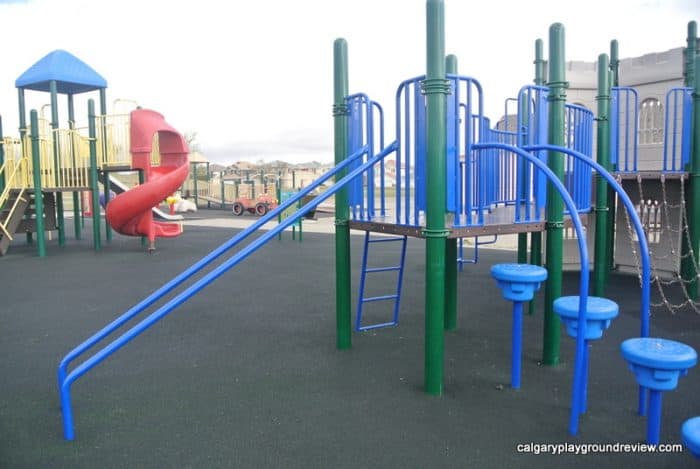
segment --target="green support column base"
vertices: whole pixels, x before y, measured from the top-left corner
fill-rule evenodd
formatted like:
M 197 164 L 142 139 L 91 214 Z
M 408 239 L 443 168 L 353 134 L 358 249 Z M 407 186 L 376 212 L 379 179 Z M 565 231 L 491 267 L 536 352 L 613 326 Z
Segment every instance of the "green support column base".
M 518 239 L 517 262 L 523 264 L 527 263 L 527 240 L 528 236 L 527 233 L 518 233 Z
M 559 316 L 553 311 L 553 301 L 562 296 L 563 254 L 562 250 L 564 222 L 548 222 L 547 227 L 547 260 L 546 265 L 548 272 L 548 278 L 545 285 L 545 298 L 542 364 L 550 366 L 559 364 L 561 322 Z
M 351 335 L 352 330 L 351 325 L 351 279 L 349 275 L 350 269 L 350 237 L 349 228 L 347 220 L 336 220 L 336 299 L 336 348 L 340 350 L 349 349 L 352 347 Z
M 63 205 L 63 192 L 56 192 L 55 194 L 56 204 L 57 220 L 58 242 L 59 246 L 65 246 L 66 241 L 65 230 L 64 208 Z
M 73 210 L 74 229 L 75 239 L 80 241 L 81 237 L 81 231 L 82 225 L 80 205 L 80 200 L 78 192 L 72 192 Z
M 531 235 L 531 245 L 530 260 L 530 264 L 540 266 L 542 263 L 542 232 L 532 232 Z M 529 302 L 527 314 L 529 315 L 533 315 L 536 307 L 535 301 L 534 299 Z
M 425 317 L 425 392 L 432 395 L 441 395 L 443 390 L 444 358 L 445 300 L 445 282 L 446 265 L 445 258 L 448 230 L 427 230 L 423 231 L 426 238 L 426 295 L 425 302 L 426 306 Z
M 458 270 L 457 255 L 457 239 L 446 239 L 446 284 L 445 299 L 446 303 L 445 310 L 445 330 L 452 331 L 457 330 L 457 290 L 458 286 L 457 277 Z

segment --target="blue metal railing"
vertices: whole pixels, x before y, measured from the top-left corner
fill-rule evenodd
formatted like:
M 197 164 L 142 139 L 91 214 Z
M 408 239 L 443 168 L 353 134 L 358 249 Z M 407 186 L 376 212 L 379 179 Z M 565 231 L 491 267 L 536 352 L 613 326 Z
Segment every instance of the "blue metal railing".
M 565 147 L 590 157 L 592 156 L 593 140 L 593 113 L 585 107 L 572 104 L 565 104 Z M 579 160 L 570 156 L 565 159 L 565 184 L 572 196 L 579 212 L 584 213 L 590 212 L 591 206 L 592 170 L 590 166 Z
M 533 171 L 533 164 L 501 148 L 488 147 L 469 152 L 477 155 L 473 160 L 475 170 L 464 178 L 475 188 L 472 197 L 472 208 L 476 214 L 458 213 L 456 217 L 456 226 L 478 226 L 484 224 L 484 213 L 491 211 L 497 205 L 513 205 L 515 213 L 514 223 L 540 221 L 546 196 L 544 177 L 542 173 Z M 486 118 L 480 119 L 481 125 L 484 129 L 480 142 L 494 142 L 516 147 L 525 145 L 545 142 L 547 137 L 547 105 L 546 96 L 548 88 L 541 86 L 523 86 L 518 93 L 518 98 L 506 99 L 504 118 L 493 129 Z M 535 156 L 541 161 L 546 161 L 546 152 L 537 152 Z M 517 104 L 517 109 L 513 112 L 511 104 Z
M 693 88 L 681 87 L 676 87 L 667 92 L 665 100 L 664 131 L 663 164 L 662 172 L 670 172 L 685 171 L 685 167 L 690 160 L 690 149 L 693 102 L 692 98 Z
M 478 179 L 475 175 L 473 167 L 478 167 L 475 154 L 470 152 L 471 143 L 483 140 L 488 128 L 483 125 L 483 102 L 481 85 L 473 78 L 457 75 L 448 74 L 447 78 L 452 92 L 447 96 L 446 175 L 446 197 L 447 211 L 454 212 L 456 220 L 468 213 L 470 217 L 476 209 L 476 202 L 480 197 L 485 198 L 481 188 L 476 188 L 474 184 Z M 421 225 L 421 214 L 425 211 L 426 199 L 425 187 L 426 166 L 425 102 L 422 94 L 421 83 L 425 77 L 419 76 L 404 81 L 398 86 L 396 94 L 396 139 L 399 143 L 396 165 L 396 213 L 395 222 L 400 225 L 417 226 Z
M 396 142 L 392 142 L 389 146 L 365 163 L 351 171 L 339 181 L 309 202 L 296 212 L 249 244 L 198 280 L 109 344 L 91 356 L 69 373 L 66 368 L 75 359 L 159 299 L 171 291 L 222 254 L 254 232 L 263 225 L 294 204 L 323 182 L 337 174 L 369 150 L 364 148 L 349 157 L 305 189 L 301 191 L 242 232 L 235 236 L 179 275 L 70 352 L 61 362 L 58 369 L 59 389 L 63 419 L 64 437 L 69 440 L 74 439 L 73 418 L 70 391 L 72 383 L 164 317 L 230 269 L 246 258 L 283 230 L 292 225 L 296 220 L 334 194 L 383 158 L 397 150 Z
M 368 152 L 362 160 L 357 160 L 351 168 L 353 169 L 372 157 L 383 148 L 384 136 L 383 108 L 364 93 L 358 93 L 345 98 L 349 111 L 348 141 L 351 153 L 359 148 L 367 146 Z M 375 189 L 377 178 L 379 182 L 379 199 L 380 203 L 379 216 L 386 216 L 385 191 L 386 186 L 384 160 L 380 160 L 377 168 L 369 168 L 366 174 L 353 181 L 348 188 L 348 196 L 351 219 L 364 221 L 373 219 L 376 215 L 375 200 L 376 196 Z M 378 133 L 378 139 L 374 137 Z M 378 170 L 378 174 L 374 173 Z
M 638 162 L 638 120 L 639 100 L 637 91 L 630 87 L 612 87 L 611 93 L 610 132 L 611 148 L 610 161 L 613 169 L 622 172 L 637 172 Z

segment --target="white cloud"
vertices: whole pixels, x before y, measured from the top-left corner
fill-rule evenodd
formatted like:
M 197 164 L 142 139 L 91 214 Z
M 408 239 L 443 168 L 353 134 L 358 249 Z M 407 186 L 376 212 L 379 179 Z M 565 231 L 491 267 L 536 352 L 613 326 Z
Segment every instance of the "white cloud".
M 0 73 L 0 110 L 6 135 L 17 134 L 17 96 L 13 81 L 34 62 L 53 49 L 64 48 L 85 61 L 108 80 L 108 101 L 127 97 L 164 114 L 169 122 L 181 131 L 197 131 L 202 152 L 210 151 L 214 159 L 239 158 L 247 151 L 256 158 L 302 157 L 307 153 L 314 159 L 332 160 L 332 42 L 339 35 L 348 39 L 349 47 L 351 92 L 364 91 L 383 104 L 392 120 L 395 88 L 402 79 L 425 73 L 425 2 L 421 0 L 317 0 L 237 2 L 202 0 L 196 2 L 146 1 L 29 0 L 25 3 L 0 3 L 0 15 L 3 19 L 0 40 L 5 45 Z M 476 77 L 484 86 L 488 113 L 499 113 L 503 100 L 532 79 L 533 43 L 538 36 L 546 40 L 549 23 L 560 21 L 567 26 L 567 51 L 569 59 L 594 60 L 600 52 L 607 52 L 610 39 L 618 38 L 622 57 L 684 46 L 687 20 L 698 19 L 698 3 L 691 0 L 660 1 L 646 0 L 615 1 L 564 2 L 551 0 L 527 2 L 446 0 L 446 52 L 458 54 L 461 73 Z M 38 108 L 48 101 L 48 96 L 30 92 L 30 105 Z M 77 101 L 77 114 L 85 116 L 84 101 Z

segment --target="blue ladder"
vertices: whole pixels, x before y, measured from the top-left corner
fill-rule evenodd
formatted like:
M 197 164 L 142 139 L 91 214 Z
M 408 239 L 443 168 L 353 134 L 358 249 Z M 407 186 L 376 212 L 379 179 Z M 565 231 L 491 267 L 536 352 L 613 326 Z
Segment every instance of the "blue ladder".
M 355 328 L 356 331 L 362 331 L 398 325 L 399 310 L 407 240 L 407 236 L 391 237 L 384 237 L 377 239 L 370 239 L 370 232 L 366 230 L 358 300 L 358 304 Z M 395 266 L 383 267 L 367 268 L 367 263 L 369 247 L 370 243 L 377 243 L 396 242 L 398 241 L 402 242 L 400 264 Z M 365 297 L 366 273 L 387 272 L 389 271 L 398 271 L 397 286 L 394 294 L 370 297 Z M 366 325 L 362 325 L 363 304 L 375 301 L 394 301 L 394 307 L 392 320 L 388 322 Z

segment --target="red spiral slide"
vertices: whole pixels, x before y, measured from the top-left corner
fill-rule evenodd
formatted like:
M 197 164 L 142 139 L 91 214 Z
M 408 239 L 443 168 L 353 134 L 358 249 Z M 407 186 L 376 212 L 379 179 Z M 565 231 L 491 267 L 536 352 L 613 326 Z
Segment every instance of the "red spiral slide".
M 131 112 L 130 119 L 130 149 L 132 156 L 132 168 L 143 170 L 145 182 L 117 196 L 108 203 L 106 210 L 106 219 L 115 231 L 128 236 L 146 236 L 149 241 L 149 250 L 155 249 L 155 237 L 173 237 L 182 234 L 182 225 L 154 221 L 151 209 L 159 204 L 178 189 L 187 178 L 189 169 L 188 158 L 188 146 L 181 134 L 165 122 L 164 117 L 155 111 L 143 109 L 138 109 Z M 151 166 L 151 155 L 153 144 L 153 138 L 157 133 L 161 162 L 159 166 Z

